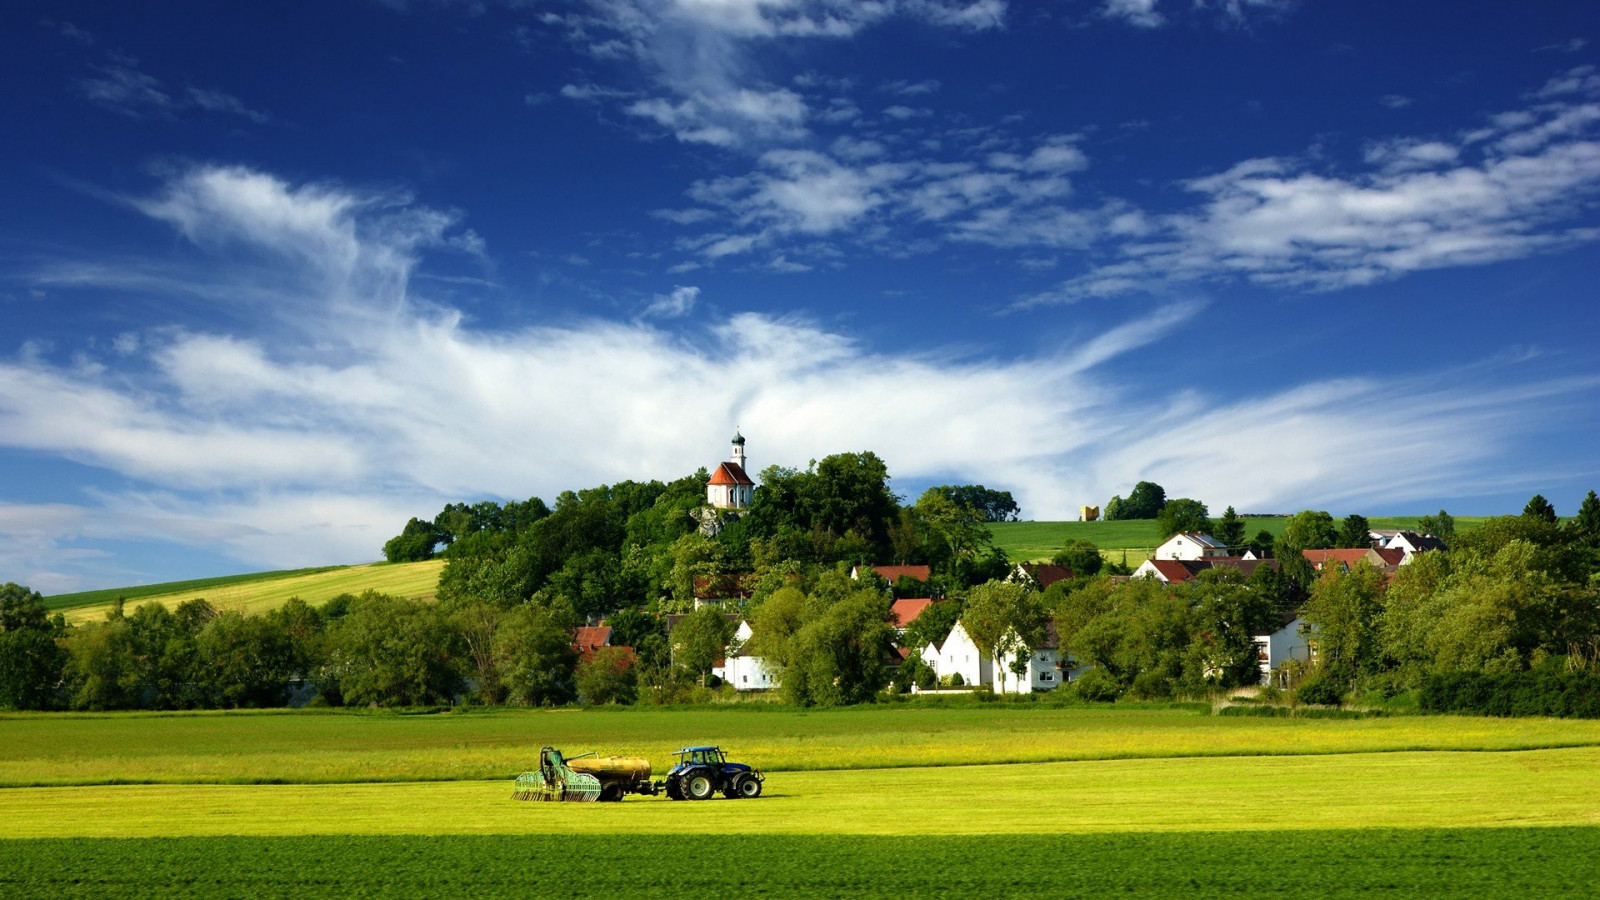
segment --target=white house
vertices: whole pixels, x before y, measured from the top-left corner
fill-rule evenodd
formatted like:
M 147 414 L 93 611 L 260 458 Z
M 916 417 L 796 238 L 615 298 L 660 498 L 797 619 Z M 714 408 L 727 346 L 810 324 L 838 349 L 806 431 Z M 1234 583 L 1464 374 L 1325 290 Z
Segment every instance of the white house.
M 739 691 L 771 690 L 780 686 L 777 674 L 767 667 L 762 657 L 743 655 L 741 650 L 754 634 L 748 620 L 742 620 L 726 651 L 722 665 L 713 668 L 713 674 Z
M 960 674 L 964 685 L 985 686 L 994 684 L 992 661 L 980 652 L 969 636 L 962 623 L 958 622 L 941 646 L 930 643 L 922 651 L 922 657 L 925 663 L 935 670 L 941 681 L 955 674 Z
M 1291 660 L 1307 662 L 1311 659 L 1311 649 L 1307 638 L 1301 633 L 1305 623 L 1299 616 L 1286 613 L 1274 624 L 1275 630 L 1261 632 L 1253 635 L 1258 651 L 1262 684 L 1269 684 L 1273 673 Z
M 1383 549 L 1399 550 L 1404 553 L 1401 564 L 1408 564 L 1416 554 L 1446 549 L 1444 542 L 1432 535 L 1423 535 L 1413 531 L 1398 530 L 1384 542 Z
M 1170 537 L 1155 550 L 1154 558 L 1160 560 L 1197 560 L 1210 557 L 1224 557 L 1228 555 L 1228 548 L 1210 535 L 1188 532 L 1181 532 Z
M 755 484 L 746 472 L 746 459 L 744 453 L 745 440 L 737 431 L 732 441 L 731 460 L 720 464 L 707 482 L 707 504 L 716 509 L 743 510 L 749 507 L 753 499 L 753 491 Z
M 1002 653 L 994 660 L 995 689 L 997 693 L 1024 694 L 1051 690 L 1061 685 L 1065 681 L 1058 649 L 1058 642 L 1053 628 L 1049 628 L 1045 643 L 1029 652 L 1025 670 L 1020 677 L 1011 668 L 1015 657 Z

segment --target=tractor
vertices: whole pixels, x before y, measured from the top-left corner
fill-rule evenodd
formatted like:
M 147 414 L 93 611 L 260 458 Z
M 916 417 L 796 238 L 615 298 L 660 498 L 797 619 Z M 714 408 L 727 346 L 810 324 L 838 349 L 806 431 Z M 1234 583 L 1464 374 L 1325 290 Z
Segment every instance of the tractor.
M 728 799 L 753 798 L 761 795 L 764 774 L 748 765 L 729 762 L 720 748 L 712 746 L 685 747 L 677 751 L 678 763 L 666 775 L 665 790 L 668 797 L 675 800 L 709 800 L 719 789 Z

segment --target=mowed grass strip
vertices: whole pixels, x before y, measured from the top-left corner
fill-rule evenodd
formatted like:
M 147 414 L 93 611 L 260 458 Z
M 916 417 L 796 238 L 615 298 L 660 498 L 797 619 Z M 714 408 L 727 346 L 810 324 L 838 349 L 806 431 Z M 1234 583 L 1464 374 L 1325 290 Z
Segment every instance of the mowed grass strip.
M 294 596 L 317 606 L 341 594 L 357 594 L 369 590 L 405 597 L 431 599 L 436 595 L 439 577 L 445 563 L 444 559 L 410 563 L 362 565 L 261 579 L 227 582 L 129 600 L 126 605 L 128 613 L 142 603 L 157 603 L 172 609 L 189 599 L 205 599 L 219 609 L 258 614 L 280 606 Z M 93 604 L 76 606 L 63 612 L 68 622 L 79 623 L 101 620 L 114 604 L 114 597 Z
M 741 897 L 754 895 L 884 897 L 932 896 L 1171 897 L 1318 896 L 1589 897 L 1600 878 L 1600 828 L 1293 830 L 1267 837 L 1251 833 L 1040 835 L 898 837 L 719 835 L 324 837 L 0 841 L 0 894 L 10 897 L 224 896 L 261 898 L 378 895 L 386 897 Z
M 915 703 L 807 712 L 754 704 L 688 709 L 497 710 L 425 715 L 347 712 L 20 714 L 0 716 L 0 786 L 136 783 L 322 783 L 504 779 L 535 764 L 539 746 L 549 743 L 571 754 L 592 751 L 645 757 L 663 772 L 681 745 L 721 744 L 733 758 L 776 772 L 1156 757 L 1292 755 L 1418 750 L 1494 750 L 1600 746 L 1600 721 L 1429 716 L 1357 719 L 1299 719 L 1218 717 L 1196 710 L 1140 707 L 1077 708 L 1001 703 L 940 706 Z
M 771 773 L 761 799 L 686 802 L 636 796 L 619 803 L 536 803 L 511 800 L 512 781 L 322 785 L 140 785 L 8 789 L 0 792 L 0 816 L 9 837 L 172 837 L 224 835 L 561 833 L 566 834 L 998 834 L 1137 831 L 1278 831 L 1314 828 L 1600 825 L 1600 748 L 1496 753 L 1397 753 L 1324 756 L 1151 759 L 932 768 Z

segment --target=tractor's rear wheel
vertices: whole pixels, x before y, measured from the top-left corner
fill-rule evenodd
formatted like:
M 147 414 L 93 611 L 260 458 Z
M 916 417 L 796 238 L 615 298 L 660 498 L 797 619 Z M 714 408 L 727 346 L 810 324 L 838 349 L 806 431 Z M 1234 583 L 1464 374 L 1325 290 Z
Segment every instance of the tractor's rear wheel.
M 605 802 L 618 802 L 622 800 L 624 795 L 623 787 L 619 784 L 614 783 L 605 785 L 600 793 L 599 800 Z
M 739 778 L 734 785 L 734 791 L 738 797 L 745 799 L 752 799 L 760 796 L 762 789 L 762 782 L 754 777 L 746 775 Z
M 708 773 L 696 773 L 689 776 L 686 787 L 688 798 L 692 800 L 703 800 L 710 799 L 715 792 L 715 782 Z
M 665 790 L 669 799 L 674 800 L 681 800 L 685 799 L 682 788 L 681 782 L 678 778 L 674 777 L 667 780 Z

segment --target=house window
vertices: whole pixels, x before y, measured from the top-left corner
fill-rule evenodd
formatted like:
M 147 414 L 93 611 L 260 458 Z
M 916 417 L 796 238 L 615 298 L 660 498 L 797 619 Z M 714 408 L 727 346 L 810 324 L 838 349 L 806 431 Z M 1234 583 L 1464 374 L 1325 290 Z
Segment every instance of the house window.
M 1042 682 L 1052 682 L 1054 679 L 1053 674 L 1049 673 L 1041 673 L 1038 679 Z
M 748 677 L 749 676 L 745 675 L 740 677 L 742 682 L 747 683 L 748 681 Z

